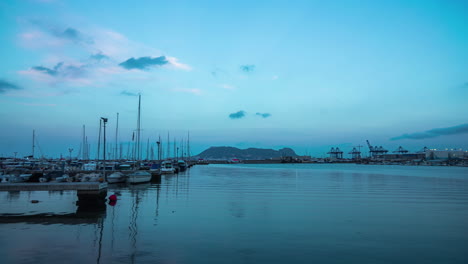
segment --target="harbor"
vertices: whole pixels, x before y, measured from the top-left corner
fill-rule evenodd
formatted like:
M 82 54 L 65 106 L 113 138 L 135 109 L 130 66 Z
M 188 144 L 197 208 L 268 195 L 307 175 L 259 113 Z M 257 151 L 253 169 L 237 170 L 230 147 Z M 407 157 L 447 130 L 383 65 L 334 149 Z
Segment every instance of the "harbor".
M 0 0 L 1 63 L 0 71 L 0 264 L 110 263 L 205 264 L 468 264 L 468 249 L 468 93 L 468 1 L 386 1 L 132 1 Z

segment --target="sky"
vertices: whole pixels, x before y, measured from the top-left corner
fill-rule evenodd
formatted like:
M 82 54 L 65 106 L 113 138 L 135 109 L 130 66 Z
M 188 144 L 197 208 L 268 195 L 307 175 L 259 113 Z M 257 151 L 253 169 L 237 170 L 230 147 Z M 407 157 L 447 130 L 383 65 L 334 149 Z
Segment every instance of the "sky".
M 107 117 L 107 143 L 116 143 L 115 131 L 119 112 L 118 144 L 130 143 L 137 124 L 138 94 L 141 94 L 141 137 L 145 147 L 148 141 L 154 146 L 160 134 L 165 145 L 168 133 L 171 141 L 183 142 L 190 135 L 191 154 L 197 154 L 211 146 L 220 146 L 274 148 L 291 147 L 299 154 L 323 157 L 331 147 L 339 147 L 346 153 L 356 146 L 366 146 L 366 141 L 392 151 L 401 146 L 411 151 L 418 151 L 426 146 L 430 148 L 468 148 L 468 1 L 366 1 L 242 1 L 125 1 L 5 0 L 0 5 L 0 156 L 26 156 L 32 153 L 32 130 L 36 135 L 36 155 L 51 157 L 69 154 L 68 148 L 73 148 L 73 157 L 80 154 L 84 124 L 92 153 L 96 153 L 100 117 Z

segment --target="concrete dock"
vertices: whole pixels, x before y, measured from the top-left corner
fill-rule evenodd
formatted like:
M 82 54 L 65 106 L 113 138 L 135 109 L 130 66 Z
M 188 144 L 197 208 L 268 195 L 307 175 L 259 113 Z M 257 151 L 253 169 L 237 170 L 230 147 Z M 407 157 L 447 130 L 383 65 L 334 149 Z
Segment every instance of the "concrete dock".
M 0 183 L 0 191 L 61 191 L 65 190 L 88 191 L 92 192 L 95 191 L 99 192 L 99 191 L 107 189 L 108 185 L 107 183 L 91 182 L 70 182 L 72 183 L 64 182 L 62 183 L 56 182 L 38 183 L 32 182 L 34 183 Z
M 72 182 L 70 183 L 66 182 L 60 183 L 56 182 L 38 183 L 32 182 L 34 183 L 0 183 L 0 191 L 76 191 L 78 199 L 76 203 L 81 211 L 100 211 L 105 210 L 106 204 L 107 189 L 108 185 L 107 183 L 93 182 Z

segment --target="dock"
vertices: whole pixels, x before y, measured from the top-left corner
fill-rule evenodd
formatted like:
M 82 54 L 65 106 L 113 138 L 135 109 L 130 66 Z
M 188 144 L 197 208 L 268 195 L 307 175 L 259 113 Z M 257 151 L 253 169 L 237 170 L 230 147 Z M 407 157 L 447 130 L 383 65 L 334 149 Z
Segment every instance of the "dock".
M 70 182 L 72 183 L 64 182 L 62 183 L 58 182 L 54 182 L 38 183 L 35 182 L 31 183 L 0 183 L 0 191 L 57 191 L 70 190 L 83 191 L 98 192 L 107 189 L 108 185 L 107 183 L 91 182 Z
M 31 183 L 0 183 L 0 191 L 72 191 L 76 191 L 78 199 L 76 203 L 83 210 L 90 211 L 102 210 L 105 206 L 108 183 L 92 182 L 55 182 L 39 183 L 33 182 Z

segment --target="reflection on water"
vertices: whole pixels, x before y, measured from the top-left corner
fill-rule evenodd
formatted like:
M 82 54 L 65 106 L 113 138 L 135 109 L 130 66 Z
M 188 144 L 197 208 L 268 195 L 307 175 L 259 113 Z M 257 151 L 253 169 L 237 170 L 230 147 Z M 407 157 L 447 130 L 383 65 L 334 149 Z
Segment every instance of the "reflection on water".
M 64 259 L 73 263 L 320 263 L 468 263 L 468 168 L 443 168 L 409 167 L 366 167 L 325 165 L 318 167 L 307 165 L 268 165 L 197 166 L 177 175 L 165 175 L 149 184 L 137 185 L 111 185 L 107 195 L 117 194 L 117 203 L 97 207 L 93 210 L 76 205 L 77 195 L 73 192 L 50 193 L 42 192 L 0 193 L 0 263 L 62 263 Z M 41 200 L 39 204 L 30 204 L 31 199 Z

